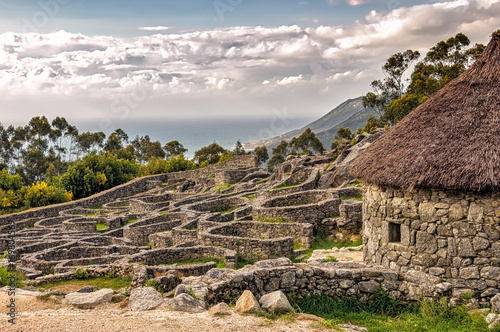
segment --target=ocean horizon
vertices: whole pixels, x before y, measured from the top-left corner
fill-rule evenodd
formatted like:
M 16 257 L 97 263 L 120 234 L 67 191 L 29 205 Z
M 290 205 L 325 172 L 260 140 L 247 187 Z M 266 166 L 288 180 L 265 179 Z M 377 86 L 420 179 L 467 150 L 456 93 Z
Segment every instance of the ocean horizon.
M 120 119 L 109 121 L 105 123 L 99 120 L 93 121 L 69 121 L 79 129 L 80 133 L 87 131 L 95 132 L 100 131 L 104 132 L 107 136 L 119 127 L 128 134 L 130 141 L 137 136 L 149 135 L 152 141 L 160 141 L 163 145 L 173 140 L 178 140 L 187 150 L 186 157 L 191 158 L 196 150 L 215 142 L 227 149 L 232 149 L 237 141 L 246 142 L 277 136 L 292 130 L 301 128 L 316 119 L 312 117 L 283 117 L 272 115 L 267 117 L 243 118 L 206 118 L 184 119 L 180 118 L 166 119 Z

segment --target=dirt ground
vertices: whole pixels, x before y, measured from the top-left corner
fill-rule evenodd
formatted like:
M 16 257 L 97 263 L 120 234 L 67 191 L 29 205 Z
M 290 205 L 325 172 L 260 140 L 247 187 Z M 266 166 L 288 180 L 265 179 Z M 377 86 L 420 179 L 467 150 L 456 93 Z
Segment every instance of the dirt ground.
M 16 294 L 17 313 L 15 326 L 9 323 L 7 313 L 8 309 L 5 304 L 9 304 L 9 298 L 6 292 L 0 292 L 0 311 L 1 315 L 0 326 L 0 331 L 46 332 L 57 331 L 85 332 L 110 331 L 114 332 L 169 331 L 182 331 L 209 332 L 216 331 L 226 332 L 246 331 L 267 331 L 272 332 L 285 331 L 289 332 L 302 331 L 328 331 L 315 321 L 297 316 L 292 320 L 281 319 L 273 320 L 251 315 L 240 315 L 236 313 L 223 317 L 212 317 L 207 312 L 199 314 L 193 314 L 170 311 L 166 306 L 162 306 L 155 310 L 142 312 L 132 312 L 128 310 L 119 308 L 118 304 L 106 303 L 94 309 L 82 310 L 67 304 L 65 299 L 61 297 L 51 297 L 47 299 L 38 299 L 34 296 Z

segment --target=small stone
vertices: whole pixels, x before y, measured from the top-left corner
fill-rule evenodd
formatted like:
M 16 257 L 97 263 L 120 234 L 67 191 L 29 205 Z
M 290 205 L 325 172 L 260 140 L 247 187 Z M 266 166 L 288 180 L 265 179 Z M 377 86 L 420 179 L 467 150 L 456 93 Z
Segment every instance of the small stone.
M 492 297 L 490 301 L 492 308 L 492 312 L 495 313 L 500 314 L 500 293 L 498 294 L 497 294 L 493 297 Z
M 208 310 L 208 313 L 212 316 L 218 316 L 231 315 L 232 313 L 232 311 L 230 307 L 225 303 L 220 303 L 212 307 Z
M 253 294 L 249 290 L 245 290 L 236 303 L 235 310 L 239 313 L 256 313 L 260 310 L 260 306 Z
M 310 314 L 302 313 L 298 313 L 294 315 L 293 318 L 300 321 L 311 321 L 320 322 L 324 321 L 324 319 L 320 317 Z
M 355 326 L 357 325 L 347 324 L 340 324 L 339 327 L 343 332 L 368 332 L 368 329 L 363 327 Z
M 485 319 L 487 323 L 487 324 L 491 324 L 493 322 L 497 319 L 497 314 L 493 313 L 488 314 L 485 318 Z
M 276 291 L 262 296 L 259 302 L 261 304 L 262 308 L 271 313 L 284 313 L 293 311 L 293 309 L 283 292 L 279 291 Z

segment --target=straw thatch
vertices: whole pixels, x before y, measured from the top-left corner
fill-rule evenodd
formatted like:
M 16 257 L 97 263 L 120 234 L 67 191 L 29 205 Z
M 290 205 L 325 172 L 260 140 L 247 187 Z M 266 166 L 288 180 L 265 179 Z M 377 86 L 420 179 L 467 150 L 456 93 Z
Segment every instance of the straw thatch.
M 499 191 L 500 187 L 500 30 L 493 34 L 491 41 L 479 59 L 462 75 L 449 83 L 432 97 L 409 114 L 403 120 L 365 150 L 353 164 L 349 175 L 363 179 L 368 183 L 405 188 L 418 187 L 483 192 Z

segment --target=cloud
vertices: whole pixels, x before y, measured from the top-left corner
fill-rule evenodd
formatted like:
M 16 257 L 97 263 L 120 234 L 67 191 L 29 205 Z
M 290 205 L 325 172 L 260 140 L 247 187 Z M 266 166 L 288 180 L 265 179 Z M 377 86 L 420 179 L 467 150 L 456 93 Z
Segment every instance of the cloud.
M 170 29 L 170 27 L 162 26 L 153 26 L 149 27 L 139 27 L 138 30 L 147 31 L 165 31 Z
M 352 6 L 355 6 L 363 4 L 370 2 L 370 0 L 348 0 L 348 4 Z
M 460 32 L 467 34 L 473 42 L 487 42 L 490 34 L 500 26 L 500 3 L 496 0 L 465 1 L 459 0 L 400 8 L 387 12 L 372 11 L 365 18 L 350 25 L 301 28 L 297 25 L 273 27 L 256 27 L 240 26 L 206 31 L 145 35 L 131 40 L 106 36 L 88 36 L 61 31 L 49 34 L 7 32 L 0 35 L 0 84 L 6 117 L 26 114 L 35 115 L 42 111 L 56 115 L 73 110 L 80 110 L 74 115 L 105 114 L 116 116 L 115 109 L 127 109 L 127 116 L 156 116 L 163 113 L 184 114 L 189 110 L 196 114 L 254 114 L 258 111 L 265 114 L 269 108 L 283 108 L 286 104 L 290 113 L 300 114 L 314 102 L 314 109 L 319 115 L 344 100 L 368 92 L 370 82 L 382 76 L 380 68 L 390 55 L 411 48 L 424 53 L 437 42 Z

